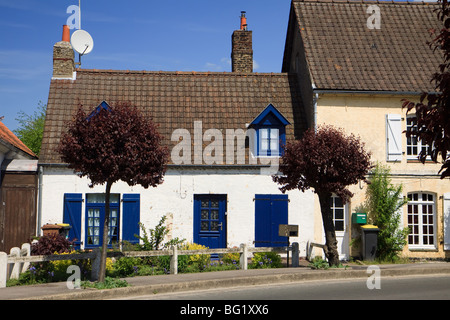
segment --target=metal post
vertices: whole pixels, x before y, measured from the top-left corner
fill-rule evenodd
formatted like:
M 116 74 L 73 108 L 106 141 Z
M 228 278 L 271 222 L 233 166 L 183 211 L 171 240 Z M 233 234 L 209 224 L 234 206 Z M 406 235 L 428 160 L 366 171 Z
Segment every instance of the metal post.
M 286 239 L 288 239 L 287 244 L 287 268 L 289 268 L 289 248 L 290 244 L 289 237 Z
M 99 277 L 100 268 L 101 260 L 101 250 L 100 248 L 96 248 L 94 249 L 93 250 L 94 256 L 91 261 L 91 281 L 98 281 Z
M 292 247 L 292 253 L 293 251 L 292 258 L 292 267 L 297 268 L 295 267 L 299 267 L 299 243 L 297 242 L 293 242 Z

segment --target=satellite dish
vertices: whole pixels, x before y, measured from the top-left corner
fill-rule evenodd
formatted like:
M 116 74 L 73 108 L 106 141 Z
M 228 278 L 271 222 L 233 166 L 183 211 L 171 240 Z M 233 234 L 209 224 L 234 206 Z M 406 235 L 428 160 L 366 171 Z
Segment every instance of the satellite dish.
M 81 55 L 89 54 L 93 49 L 94 45 L 93 39 L 92 38 L 89 33 L 83 30 L 77 30 L 72 34 L 71 39 L 71 44 L 74 50 Z

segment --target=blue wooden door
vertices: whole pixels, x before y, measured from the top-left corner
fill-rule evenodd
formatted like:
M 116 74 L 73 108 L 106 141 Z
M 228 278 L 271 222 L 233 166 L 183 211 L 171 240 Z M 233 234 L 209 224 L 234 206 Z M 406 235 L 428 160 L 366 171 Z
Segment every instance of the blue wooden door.
M 226 248 L 226 220 L 225 216 L 226 210 L 226 202 L 227 198 L 226 195 L 194 195 L 194 242 L 205 246 L 211 249 L 218 248 Z
M 255 247 L 268 247 L 285 246 L 287 243 L 287 238 L 278 236 L 279 224 L 288 224 L 288 195 L 267 195 L 257 194 L 255 197 Z

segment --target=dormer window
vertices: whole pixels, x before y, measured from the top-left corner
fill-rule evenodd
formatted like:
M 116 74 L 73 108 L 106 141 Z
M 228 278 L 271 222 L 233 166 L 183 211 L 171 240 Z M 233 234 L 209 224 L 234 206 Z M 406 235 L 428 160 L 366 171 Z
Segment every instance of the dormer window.
M 259 151 L 258 155 L 265 155 L 270 156 L 275 155 L 279 155 L 280 151 L 279 140 L 279 133 L 280 129 L 272 127 L 265 127 L 260 129 L 259 130 Z
M 249 127 L 255 129 L 256 141 L 253 152 L 255 156 L 262 157 L 266 156 L 271 157 L 275 156 L 277 157 L 282 155 L 282 147 L 286 142 L 286 132 L 285 127 L 290 124 L 282 114 L 271 104 L 269 104 L 251 123 Z

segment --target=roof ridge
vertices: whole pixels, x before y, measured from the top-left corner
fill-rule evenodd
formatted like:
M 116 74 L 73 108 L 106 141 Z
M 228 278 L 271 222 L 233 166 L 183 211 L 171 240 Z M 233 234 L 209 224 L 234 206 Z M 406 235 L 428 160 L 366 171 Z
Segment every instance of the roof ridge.
M 254 72 L 250 73 L 234 72 L 222 72 L 200 71 L 162 71 L 132 70 L 124 70 L 102 69 L 78 69 L 75 71 L 82 73 L 99 73 L 122 74 L 139 74 L 146 75 L 144 74 L 167 75 L 185 75 L 212 76 L 216 75 L 233 76 L 242 76 L 246 77 L 259 76 L 285 76 L 289 73 L 281 72 L 277 73 L 271 72 L 260 72 L 262 73 Z
M 0 122 L 0 140 L 2 140 L 6 143 L 16 148 L 21 150 L 21 151 L 30 155 L 30 156 L 37 157 L 36 154 L 21 141 L 4 123 Z

